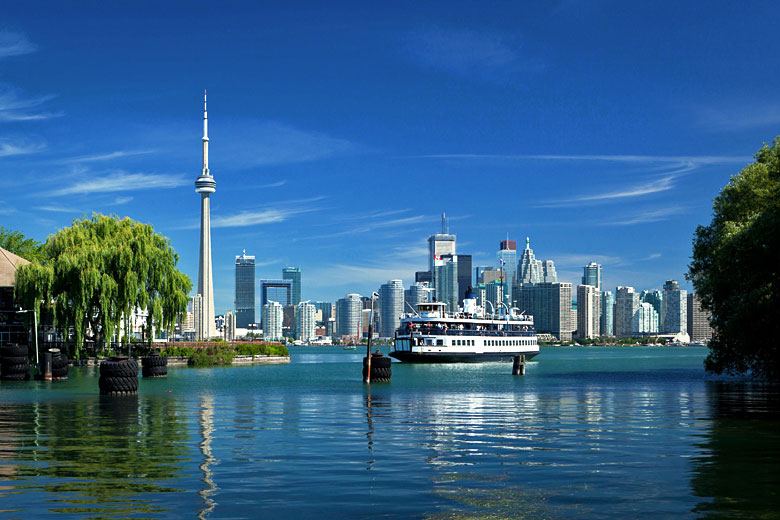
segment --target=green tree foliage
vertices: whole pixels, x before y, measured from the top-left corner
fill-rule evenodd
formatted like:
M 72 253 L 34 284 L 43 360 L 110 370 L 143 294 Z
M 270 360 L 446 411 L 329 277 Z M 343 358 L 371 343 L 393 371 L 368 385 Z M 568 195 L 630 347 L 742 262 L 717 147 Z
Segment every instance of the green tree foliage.
M 766 145 L 756 154 L 754 162 L 735 175 L 714 200 L 712 223 L 697 228 L 693 242 L 693 255 L 687 276 L 692 282 L 704 306 L 712 312 L 712 324 L 716 331 L 710 344 L 710 352 L 705 363 L 707 370 L 732 375 L 750 373 L 755 376 L 777 381 L 780 377 L 780 318 L 780 136 L 770 145 Z
M 7 229 L 0 225 L 0 247 L 27 260 L 33 261 L 42 259 L 42 249 L 41 244 L 32 238 L 28 238 L 20 231 Z
M 176 269 L 178 257 L 167 238 L 154 232 L 151 225 L 138 223 L 130 219 L 93 214 L 91 218 L 76 219 L 72 225 L 49 237 L 42 247 L 43 259 L 21 267 L 17 272 L 15 292 L 17 299 L 27 307 L 39 310 L 41 302 L 54 302 L 54 319 L 61 332 L 65 333 L 72 328 L 75 342 L 75 353 L 78 357 L 84 338 L 99 342 L 111 338 L 121 319 L 128 317 L 135 308 L 148 310 L 146 325 L 147 337 L 151 337 L 152 322 L 159 328 L 171 328 L 179 313 L 186 310 L 187 298 L 191 285 L 189 278 Z

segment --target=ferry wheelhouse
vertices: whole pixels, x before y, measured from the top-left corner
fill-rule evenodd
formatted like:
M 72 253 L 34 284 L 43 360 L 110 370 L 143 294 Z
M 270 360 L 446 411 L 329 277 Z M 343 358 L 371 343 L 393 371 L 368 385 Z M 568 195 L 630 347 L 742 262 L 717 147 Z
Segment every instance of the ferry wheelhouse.
M 532 316 L 519 313 L 516 309 L 510 310 L 503 305 L 497 312 L 487 313 L 472 299 L 465 299 L 463 308 L 455 312 L 447 312 L 445 302 L 419 303 L 417 312 L 405 314 L 402 318 L 394 342 L 394 349 L 389 355 L 401 361 L 423 363 L 490 362 L 512 361 L 515 355 L 525 355 L 527 360 L 538 354 L 539 350 Z

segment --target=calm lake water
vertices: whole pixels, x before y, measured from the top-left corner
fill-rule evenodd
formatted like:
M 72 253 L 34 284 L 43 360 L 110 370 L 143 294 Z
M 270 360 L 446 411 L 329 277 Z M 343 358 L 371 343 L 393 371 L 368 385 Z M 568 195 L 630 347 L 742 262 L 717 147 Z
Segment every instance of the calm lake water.
M 544 348 L 523 376 L 511 376 L 511 364 L 455 365 L 393 365 L 393 383 L 364 386 L 361 381 L 361 353 L 334 348 L 294 348 L 291 364 L 205 369 L 171 368 L 167 379 L 141 379 L 137 398 L 99 397 L 96 368 L 73 368 L 68 382 L 0 382 L 0 518 L 383 518 L 584 518 L 777 517 L 780 513 L 780 406 L 776 387 L 708 381 L 702 369 L 704 348 Z

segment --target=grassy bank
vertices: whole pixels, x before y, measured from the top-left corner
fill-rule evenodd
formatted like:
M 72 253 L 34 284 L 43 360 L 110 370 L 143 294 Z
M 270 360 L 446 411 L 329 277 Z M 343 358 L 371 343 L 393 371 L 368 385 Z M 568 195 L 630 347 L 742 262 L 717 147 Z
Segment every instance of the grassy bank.
M 236 356 L 242 355 L 288 356 L 289 352 L 285 345 L 269 343 L 239 343 L 229 344 L 225 342 L 212 342 L 203 347 L 193 346 L 168 346 L 161 350 L 161 355 L 168 356 L 188 357 L 188 365 L 199 367 L 225 365 L 231 364 Z

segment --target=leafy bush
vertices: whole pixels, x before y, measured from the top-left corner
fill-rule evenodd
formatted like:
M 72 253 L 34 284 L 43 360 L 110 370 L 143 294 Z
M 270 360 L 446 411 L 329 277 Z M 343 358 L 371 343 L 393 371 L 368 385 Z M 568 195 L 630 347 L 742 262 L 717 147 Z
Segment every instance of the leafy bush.
M 277 344 L 271 344 L 261 343 L 257 344 L 253 343 L 245 343 L 241 344 L 237 344 L 235 350 L 238 355 L 260 355 L 283 356 L 289 355 L 289 352 L 286 346 Z
M 188 358 L 188 366 L 201 367 L 223 365 L 230 365 L 236 354 L 236 350 L 229 347 L 217 346 L 219 347 L 210 347 L 197 350 Z

